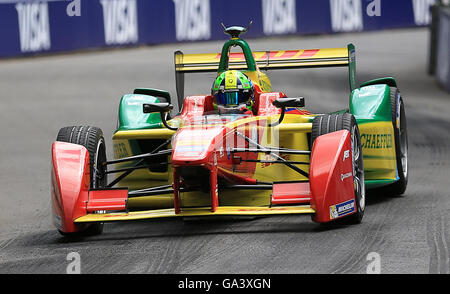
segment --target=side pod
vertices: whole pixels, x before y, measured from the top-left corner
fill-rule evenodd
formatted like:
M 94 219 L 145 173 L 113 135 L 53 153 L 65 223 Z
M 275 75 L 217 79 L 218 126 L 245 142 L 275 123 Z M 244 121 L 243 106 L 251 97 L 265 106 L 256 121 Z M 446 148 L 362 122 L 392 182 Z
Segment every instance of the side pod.
M 314 142 L 311 156 L 310 173 L 311 201 L 311 206 L 316 212 L 312 217 L 313 221 L 320 223 L 324 223 L 356 212 L 356 207 L 354 189 L 352 156 L 350 131 L 343 130 L 319 136 Z
M 80 145 L 62 142 L 54 142 L 52 146 L 52 172 L 51 176 L 52 188 L 51 192 L 52 202 L 53 221 L 58 230 L 64 233 L 72 233 L 82 231 L 85 227 L 85 225 L 74 224 L 74 219 L 87 214 L 86 205 L 89 193 L 90 180 L 89 154 L 86 148 Z

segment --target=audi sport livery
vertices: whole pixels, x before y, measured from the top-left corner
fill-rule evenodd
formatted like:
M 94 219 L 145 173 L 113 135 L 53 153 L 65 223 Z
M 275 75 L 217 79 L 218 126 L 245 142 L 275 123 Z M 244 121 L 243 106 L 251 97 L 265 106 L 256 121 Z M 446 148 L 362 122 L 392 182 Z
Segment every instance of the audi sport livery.
M 403 194 L 407 184 L 407 135 L 404 104 L 394 78 L 380 78 L 356 86 L 355 71 L 355 47 L 351 44 L 344 48 L 252 52 L 247 42 L 239 37 L 247 28 L 231 27 L 224 30 L 232 37 L 223 46 L 221 53 L 207 54 L 185 54 L 175 51 L 175 67 L 178 104 L 181 108 L 178 114 L 171 118 L 172 98 L 167 91 L 149 88 L 139 88 L 121 98 L 118 114 L 118 125 L 113 137 L 114 160 L 107 160 L 105 139 L 100 128 L 85 126 L 74 126 L 62 128 L 52 146 L 52 207 L 54 223 L 61 234 L 100 233 L 104 222 L 176 217 L 254 216 L 310 214 L 314 222 L 325 223 L 343 218 L 352 223 L 360 223 L 364 215 L 366 190 L 378 188 L 381 192 L 396 195 Z M 269 77 L 261 70 L 273 70 L 344 66 L 348 68 L 350 87 L 349 108 L 324 114 L 312 114 L 305 107 L 305 97 L 288 97 L 282 92 L 273 91 Z M 253 113 L 222 114 L 216 111 L 213 95 L 184 96 L 184 74 L 199 72 L 215 72 L 219 75 L 228 70 L 239 70 L 250 78 L 255 90 Z M 242 48 L 242 53 L 230 53 L 232 47 Z M 114 174 L 114 178 L 108 182 L 108 175 Z

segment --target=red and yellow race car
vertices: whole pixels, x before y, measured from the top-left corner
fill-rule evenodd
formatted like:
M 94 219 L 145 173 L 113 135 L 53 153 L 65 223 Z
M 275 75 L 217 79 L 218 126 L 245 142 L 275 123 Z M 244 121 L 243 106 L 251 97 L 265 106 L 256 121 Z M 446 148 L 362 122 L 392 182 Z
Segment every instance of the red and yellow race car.
M 149 88 L 140 88 L 122 97 L 119 107 L 118 127 L 113 136 L 114 159 L 107 161 L 105 140 L 100 128 L 85 126 L 62 127 L 52 147 L 52 210 L 55 227 L 64 235 L 101 233 L 104 222 L 177 217 L 252 216 L 311 214 L 314 222 L 325 223 L 344 218 L 351 223 L 360 223 L 364 214 L 366 189 L 381 187 L 392 194 L 401 194 L 405 191 L 408 177 L 406 121 L 403 100 L 393 78 L 383 78 L 368 82 L 357 88 L 355 80 L 355 47 L 350 44 L 345 48 L 304 50 L 252 52 L 247 42 L 239 37 L 247 29 L 240 27 L 231 27 L 224 30 L 232 37 L 224 45 L 221 53 L 209 54 L 186 54 L 175 52 L 176 82 L 180 112 L 171 118 L 173 108 L 170 94 L 166 91 Z M 304 97 L 287 97 L 283 92 L 273 92 L 270 81 L 263 70 L 327 67 L 348 66 L 351 92 L 349 108 L 328 114 L 313 114 L 306 110 Z M 184 97 L 184 75 L 193 72 L 218 72 L 210 94 Z M 232 47 L 240 47 L 242 52 L 230 53 Z M 107 181 L 110 174 L 116 175 L 113 180 Z

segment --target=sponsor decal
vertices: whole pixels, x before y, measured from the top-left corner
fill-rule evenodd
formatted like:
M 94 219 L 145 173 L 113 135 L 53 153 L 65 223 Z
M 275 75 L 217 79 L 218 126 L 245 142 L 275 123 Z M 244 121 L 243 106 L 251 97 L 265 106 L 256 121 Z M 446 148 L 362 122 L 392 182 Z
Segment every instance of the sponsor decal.
M 366 134 L 361 134 L 361 142 L 362 148 L 371 149 L 389 149 L 393 147 L 393 139 L 392 134 L 370 134 L 364 133 Z
M 114 157 L 118 159 L 118 158 L 122 158 L 130 156 L 127 150 L 126 145 L 123 143 L 116 143 L 113 145 Z
M 138 32 L 137 9 L 137 4 L 136 0 L 100 0 L 103 10 L 103 15 L 105 35 L 105 43 L 108 45 L 118 45 L 134 43 L 138 43 Z
M 206 40 L 211 38 L 210 4 L 209 0 L 173 0 L 175 7 L 175 15 L 176 37 L 177 41 L 183 41 Z
M 50 33 L 49 21 L 48 4 L 46 3 L 32 2 L 34 3 L 19 3 L 15 5 L 18 15 L 18 19 L 20 39 L 20 46 L 21 52 L 33 52 L 45 50 L 49 50 L 51 48 Z
M 262 154 L 260 160 L 269 161 L 275 161 L 276 159 L 270 155 L 268 154 Z M 270 166 L 274 164 L 275 163 L 267 162 L 262 162 L 261 164 L 261 168 L 265 168 Z M 280 157 L 287 161 L 291 160 L 290 159 L 290 155 L 288 154 L 282 154 L 284 155 L 280 155 Z
M 348 158 L 350 157 L 350 150 L 345 150 L 344 152 L 343 161 L 344 161 Z
M 350 52 L 350 62 L 355 62 L 356 60 L 356 52 L 353 48 Z
M 297 31 L 297 26 L 296 7 L 296 0 L 263 0 L 262 3 L 263 28 L 264 34 L 268 35 L 272 35 L 294 33 Z
M 208 146 L 209 145 L 185 145 L 183 146 L 177 145 L 176 149 L 175 147 L 175 152 L 203 152 L 207 150 Z
M 347 215 L 355 211 L 355 202 L 353 199 L 342 203 L 330 206 L 330 219 L 333 219 Z
M 347 172 L 349 173 L 341 174 L 341 181 L 344 181 L 345 179 L 353 176 L 353 173 L 351 172 Z
M 364 29 L 363 22 L 362 9 L 361 0 L 330 0 L 330 4 L 332 25 L 332 30 L 335 32 L 343 32 L 360 31 Z

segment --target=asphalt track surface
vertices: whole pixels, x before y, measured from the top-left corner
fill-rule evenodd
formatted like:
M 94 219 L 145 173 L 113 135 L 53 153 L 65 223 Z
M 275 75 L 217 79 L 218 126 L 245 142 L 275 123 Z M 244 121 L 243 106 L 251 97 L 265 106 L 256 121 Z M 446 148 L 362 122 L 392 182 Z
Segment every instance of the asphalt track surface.
M 264 50 L 341 47 L 352 41 L 357 47 L 357 83 L 383 76 L 395 76 L 406 103 L 409 132 L 409 152 L 410 176 L 408 188 L 404 197 L 370 196 L 363 223 L 359 225 L 324 227 L 312 222 L 309 216 L 279 216 L 246 220 L 184 222 L 179 220 L 147 221 L 107 224 L 102 235 L 71 240 L 61 237 L 51 224 L 50 201 L 50 148 L 60 127 L 81 124 L 101 127 L 104 131 L 111 156 L 111 136 L 115 126 L 119 98 L 137 87 L 154 87 L 168 90 L 175 96 L 173 64 L 173 52 L 180 49 L 185 52 L 219 52 L 222 42 L 191 43 L 72 54 L 0 61 L 0 123 L 2 130 L 0 149 L 0 273 L 65 273 L 69 262 L 65 259 L 70 252 L 80 253 L 82 273 L 296 273 L 366 273 L 368 253 L 375 252 L 381 256 L 381 273 L 449 273 L 450 215 L 450 95 L 443 91 L 426 72 L 429 33 L 426 29 L 416 29 L 343 35 L 275 38 L 248 40 L 253 50 Z M 347 71 L 342 68 L 269 72 L 274 89 L 285 91 L 290 96 L 304 96 L 311 112 L 328 112 L 344 108 L 348 105 Z M 187 79 L 187 94 L 209 92 L 214 76 L 206 74 Z

